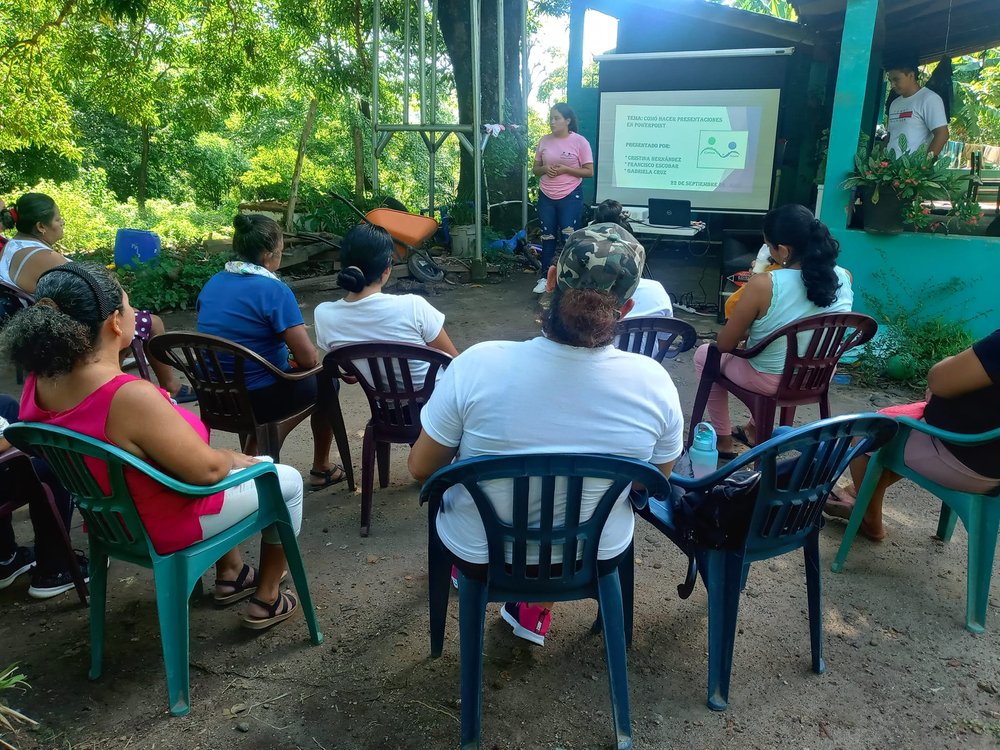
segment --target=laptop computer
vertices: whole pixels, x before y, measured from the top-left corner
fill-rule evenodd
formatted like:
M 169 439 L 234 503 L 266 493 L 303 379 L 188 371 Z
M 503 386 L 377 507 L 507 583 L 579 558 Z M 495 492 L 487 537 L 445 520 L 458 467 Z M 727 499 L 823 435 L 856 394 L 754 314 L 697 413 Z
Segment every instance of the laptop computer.
M 648 202 L 648 212 L 646 223 L 652 226 L 679 227 L 689 227 L 691 222 L 691 202 L 686 200 L 660 199 L 651 198 Z

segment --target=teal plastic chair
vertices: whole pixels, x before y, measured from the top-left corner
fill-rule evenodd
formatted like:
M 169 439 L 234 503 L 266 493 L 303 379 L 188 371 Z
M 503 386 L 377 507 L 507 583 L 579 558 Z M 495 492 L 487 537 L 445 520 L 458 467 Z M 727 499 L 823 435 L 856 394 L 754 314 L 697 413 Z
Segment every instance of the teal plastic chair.
M 108 557 L 153 569 L 170 711 L 174 715 L 184 715 L 190 711 L 188 599 L 204 573 L 227 551 L 268 526 L 276 525 L 313 644 L 318 645 L 322 640 L 307 583 L 306 573 L 273 463 L 260 462 L 209 487 L 190 485 L 176 480 L 121 449 L 67 429 L 38 423 L 15 423 L 3 435 L 21 450 L 44 458 L 64 486 L 75 496 L 77 506 L 87 525 L 90 550 L 90 590 L 91 680 L 101 677 L 104 639 Z M 126 468 L 148 475 L 174 492 L 198 498 L 219 492 L 252 479 L 258 487 L 259 510 L 223 532 L 177 552 L 161 555 L 155 551 L 140 519 L 125 479 Z M 104 493 L 86 466 L 85 456 L 107 464 L 111 493 Z
M 470 750 L 481 748 L 482 661 L 486 603 L 491 602 L 544 602 L 593 598 L 599 601 L 612 703 L 612 713 L 618 750 L 633 748 L 628 695 L 626 646 L 631 634 L 631 609 L 623 611 L 623 588 L 630 602 L 632 598 L 632 546 L 615 561 L 597 561 L 598 544 L 606 521 L 619 496 L 634 481 L 642 483 L 650 494 L 666 492 L 667 480 L 654 465 L 630 458 L 585 454 L 550 454 L 474 458 L 443 468 L 429 478 L 421 491 L 421 503 L 429 502 L 428 547 L 431 657 L 439 657 L 443 649 L 451 571 L 454 560 L 437 535 L 436 517 L 442 511 L 442 493 L 460 483 L 469 492 L 481 516 L 486 533 L 489 561 L 484 578 L 466 575 L 459 562 L 460 693 L 461 697 L 461 749 Z M 501 520 L 479 483 L 511 478 L 512 521 Z M 587 477 L 611 482 L 588 520 L 579 519 L 583 484 Z M 566 512 L 563 526 L 553 524 L 554 491 L 559 482 L 566 481 Z M 541 508 L 539 525 L 531 528 L 527 523 L 531 508 Z M 553 563 L 553 551 L 563 559 L 578 560 L 575 566 Z M 537 554 L 538 565 L 528 563 L 529 553 Z M 644 503 L 646 495 L 632 500 L 637 506 Z
M 804 557 L 813 672 L 820 674 L 826 670 L 823 654 L 822 587 L 819 554 L 819 533 L 823 524 L 822 507 L 829 493 L 853 457 L 866 450 L 880 448 L 897 430 L 892 418 L 873 414 L 829 418 L 798 428 L 778 427 L 771 438 L 715 472 L 697 479 L 672 474 L 671 485 L 685 492 L 705 492 L 735 473 L 757 467 L 761 474 L 755 498 L 747 503 L 746 529 L 733 530 L 732 539 L 720 547 L 708 547 L 700 542 L 682 518 L 675 517 L 673 502 L 654 497 L 637 513 L 662 532 L 689 556 L 687 580 L 677 588 L 681 598 L 688 598 L 700 573 L 708 594 L 708 676 L 707 707 L 718 712 L 727 709 L 740 598 L 751 564 L 801 549 Z M 630 597 L 624 603 L 626 610 L 633 605 Z M 789 612 L 775 613 L 771 616 L 787 617 Z
M 889 470 L 910 480 L 939 498 L 943 504 L 935 537 L 945 542 L 950 540 L 959 517 L 968 531 L 968 560 L 966 628 L 973 633 L 984 633 L 989 600 L 989 593 L 1000 522 L 1000 488 L 988 495 L 976 495 L 946 488 L 926 478 L 904 464 L 904 446 L 913 429 L 946 442 L 963 445 L 976 445 L 1000 439 L 1000 429 L 973 435 L 966 435 L 945 431 L 908 417 L 898 417 L 899 430 L 892 441 L 872 456 L 839 549 L 831 568 L 835 572 L 842 571 L 849 551 L 883 470 Z

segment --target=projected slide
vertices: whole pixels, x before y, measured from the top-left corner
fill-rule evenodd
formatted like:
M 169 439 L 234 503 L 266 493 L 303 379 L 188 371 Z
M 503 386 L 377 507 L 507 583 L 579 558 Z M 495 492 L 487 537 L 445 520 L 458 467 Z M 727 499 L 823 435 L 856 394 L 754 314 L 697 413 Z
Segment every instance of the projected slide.
M 642 92 L 606 92 L 602 94 L 598 156 L 597 199 L 613 198 L 627 205 L 645 205 L 649 198 L 678 198 L 690 200 L 695 208 L 742 210 L 766 210 L 769 202 L 778 108 L 778 90 Z

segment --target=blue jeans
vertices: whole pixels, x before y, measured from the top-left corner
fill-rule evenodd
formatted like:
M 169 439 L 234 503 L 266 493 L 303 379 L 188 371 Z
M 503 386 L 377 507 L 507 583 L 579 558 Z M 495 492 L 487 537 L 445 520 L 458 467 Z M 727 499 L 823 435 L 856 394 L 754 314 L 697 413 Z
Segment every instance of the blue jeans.
M 582 186 L 578 186 L 573 192 L 561 199 L 553 200 L 539 190 L 538 215 L 542 232 L 541 277 L 545 276 L 555 256 L 557 245 L 557 239 L 561 233 L 563 240 L 579 227 L 583 211 Z

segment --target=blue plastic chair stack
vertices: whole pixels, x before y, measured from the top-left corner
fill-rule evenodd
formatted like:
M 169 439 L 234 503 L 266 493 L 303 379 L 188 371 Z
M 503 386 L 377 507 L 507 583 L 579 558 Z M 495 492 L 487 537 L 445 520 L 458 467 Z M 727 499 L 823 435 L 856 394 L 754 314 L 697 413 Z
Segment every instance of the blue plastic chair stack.
M 940 499 L 942 507 L 936 536 L 945 542 L 950 540 L 958 518 L 962 519 L 968 533 L 968 558 L 966 628 L 973 633 L 982 633 L 985 629 L 991 579 L 1000 523 L 1000 488 L 987 495 L 976 495 L 946 488 L 924 477 L 904 463 L 905 444 L 913 429 L 943 441 L 963 445 L 976 445 L 1000 439 L 1000 429 L 985 433 L 970 435 L 948 432 L 907 417 L 898 417 L 899 430 L 894 439 L 873 455 L 868 467 L 838 553 L 831 567 L 834 572 L 840 572 L 883 470 L 889 470 L 914 482 Z
M 622 607 L 624 587 L 631 602 L 632 579 L 620 580 L 617 565 L 631 573 L 632 548 L 617 561 L 597 563 L 598 544 L 605 523 L 620 494 L 634 481 L 644 484 L 651 493 L 667 491 L 667 479 L 651 464 L 627 458 L 581 454 L 556 454 L 474 458 L 442 469 L 427 480 L 421 494 L 421 503 L 429 502 L 428 549 L 431 655 L 436 658 L 442 654 L 453 558 L 437 536 L 436 523 L 445 490 L 461 483 L 475 501 L 486 531 L 489 560 L 484 580 L 459 572 L 461 695 L 461 748 L 480 748 L 485 610 L 488 602 L 537 602 L 597 598 L 600 606 L 617 744 L 620 750 L 632 747 L 627 678 L 626 646 L 631 630 L 630 609 L 627 623 Z M 513 510 L 510 523 L 500 520 L 481 483 L 509 479 Z M 580 519 L 582 490 L 587 480 L 602 480 L 609 485 L 589 518 Z M 555 492 L 565 490 L 565 516 L 562 526 L 554 525 Z M 528 525 L 533 511 L 541 516 L 537 526 Z M 576 565 L 563 564 L 563 560 L 576 560 Z
M 5 430 L 5 436 L 20 449 L 44 458 L 67 490 L 73 494 L 87 526 L 90 550 L 91 582 L 90 611 L 91 662 L 89 677 L 93 680 L 101 677 L 104 636 L 108 557 L 112 557 L 153 570 L 170 710 L 173 715 L 184 715 L 190 711 L 188 600 L 202 576 L 225 552 L 269 526 L 276 525 L 313 644 L 322 642 L 308 587 L 305 570 L 273 463 L 263 462 L 236 473 L 210 487 L 190 485 L 174 479 L 119 448 L 63 428 L 34 423 L 17 423 Z M 259 509 L 223 532 L 184 549 L 163 556 L 156 552 L 140 519 L 126 481 L 126 468 L 146 474 L 175 492 L 197 499 L 252 480 L 258 485 Z M 111 491 L 105 494 L 86 466 L 85 456 L 107 464 Z
M 674 541 L 693 561 L 708 591 L 708 708 L 723 711 L 727 706 L 740 595 L 751 564 L 802 548 L 805 562 L 813 672 L 824 672 L 821 586 L 818 537 L 822 522 L 822 507 L 829 493 L 854 456 L 884 445 L 896 431 L 894 420 L 880 415 L 854 415 L 823 420 L 797 429 L 782 428 L 782 432 L 715 472 L 697 480 L 672 474 L 671 483 L 685 491 L 706 491 L 738 471 L 749 469 L 759 462 L 760 480 L 747 529 L 723 550 L 694 545 L 680 520 L 674 518 L 671 502 L 653 498 L 639 514 Z M 779 465 L 779 458 L 791 452 L 799 453 L 794 463 Z M 694 581 L 694 569 L 689 569 L 688 584 L 681 597 L 687 596 Z

